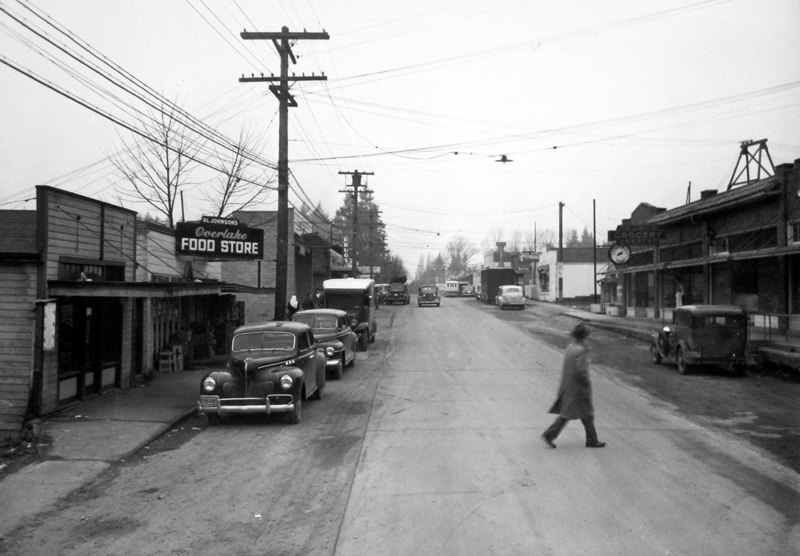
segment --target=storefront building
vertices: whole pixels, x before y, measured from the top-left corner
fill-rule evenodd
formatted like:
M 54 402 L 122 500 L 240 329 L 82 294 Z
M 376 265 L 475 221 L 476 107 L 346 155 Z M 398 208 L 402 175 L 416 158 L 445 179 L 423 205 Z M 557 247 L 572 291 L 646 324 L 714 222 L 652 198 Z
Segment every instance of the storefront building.
M 0 237 L 0 335 L 0 438 L 17 436 L 27 415 L 37 416 L 51 413 L 77 400 L 97 395 L 114 388 L 127 388 L 158 366 L 160 353 L 181 338 L 175 335 L 193 323 L 208 323 L 220 302 L 221 284 L 216 280 L 195 280 L 183 274 L 194 263 L 181 260 L 175 255 L 174 234 L 153 231 L 138 221 L 134 211 L 47 186 L 37 186 L 36 211 L 0 211 L 5 230 Z M 150 241 L 161 233 L 162 240 Z M 154 247 L 160 241 L 163 248 Z
M 668 210 L 643 203 L 616 231 L 638 226 L 657 231 L 648 243 L 630 245 L 630 258 L 608 275 L 622 284 L 622 300 L 628 315 L 669 319 L 673 308 L 679 305 L 696 304 L 731 304 L 741 306 L 752 315 L 775 316 L 787 327 L 793 324 L 793 316 L 800 314 L 800 160 L 776 167 L 774 175 L 721 191 L 703 191 L 699 200 Z
M 238 211 L 231 215 L 244 225 L 263 231 L 264 243 L 263 259 L 227 261 L 222 262 L 222 278 L 225 283 L 224 291 L 233 294 L 243 303 L 244 311 L 242 317 L 243 323 L 251 323 L 269 321 L 275 319 L 275 300 L 277 241 L 277 211 Z M 313 224 L 302 214 L 290 208 L 288 218 L 289 242 L 287 253 L 287 303 L 294 294 L 300 305 L 308 293 L 313 294 L 316 289 L 321 289 L 323 281 L 331 276 L 330 243 L 316 231 L 318 226 Z

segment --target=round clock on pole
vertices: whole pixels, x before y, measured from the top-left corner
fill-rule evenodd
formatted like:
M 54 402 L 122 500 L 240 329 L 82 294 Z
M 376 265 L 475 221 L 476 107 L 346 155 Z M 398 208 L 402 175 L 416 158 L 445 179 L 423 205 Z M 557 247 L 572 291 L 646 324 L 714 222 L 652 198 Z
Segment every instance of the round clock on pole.
M 630 248 L 626 245 L 615 243 L 609 248 L 609 257 L 610 261 L 617 265 L 626 264 L 630 258 L 631 253 Z

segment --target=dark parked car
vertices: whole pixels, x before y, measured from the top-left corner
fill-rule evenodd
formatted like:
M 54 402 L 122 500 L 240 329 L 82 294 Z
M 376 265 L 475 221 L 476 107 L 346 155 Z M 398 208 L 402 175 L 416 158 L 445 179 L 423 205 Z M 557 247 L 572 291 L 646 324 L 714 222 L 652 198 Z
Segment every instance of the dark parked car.
M 433 305 L 440 306 L 441 302 L 438 287 L 434 285 L 423 285 L 419 287 L 418 298 L 418 306 L 429 305 Z
M 262 414 L 283 413 L 287 415 L 289 422 L 295 424 L 301 421 L 303 403 L 310 398 L 320 399 L 325 385 L 326 371 L 326 358 L 323 351 L 316 343 L 312 329 L 306 324 L 287 321 L 275 321 L 258 324 L 241 326 L 234 331 L 227 369 L 210 372 L 201 380 L 198 413 L 207 415 L 210 424 L 218 424 L 224 415 L 249 413 Z
M 324 309 L 301 310 L 293 315 L 293 322 L 305 323 L 311 327 L 318 346 L 324 349 L 327 360 L 327 368 L 329 376 L 336 379 L 341 379 L 344 367 L 351 366 L 355 363 L 358 338 L 349 323 L 349 318 L 346 312 L 338 309 Z
M 747 348 L 747 314 L 741 307 L 724 305 L 688 305 L 673 309 L 672 323 L 663 327 L 658 333 L 652 335 L 650 350 L 652 361 L 657 364 L 668 358 L 674 358 L 679 372 L 685 374 L 691 371 L 694 366 L 703 365 L 722 366 L 737 374 L 744 374 L 748 363 Z

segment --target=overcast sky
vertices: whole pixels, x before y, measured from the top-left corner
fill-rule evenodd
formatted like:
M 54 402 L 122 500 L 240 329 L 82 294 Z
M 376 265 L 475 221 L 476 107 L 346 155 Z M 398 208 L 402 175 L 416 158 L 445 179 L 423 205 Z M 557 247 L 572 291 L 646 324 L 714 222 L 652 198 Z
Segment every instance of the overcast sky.
M 303 0 L 37 1 L 30 4 L 2 0 L 0 16 L 0 161 L 0 209 L 33 209 L 34 185 L 48 184 L 117 204 L 118 175 L 108 160 L 131 136 L 129 131 L 13 69 L 10 64 L 128 124 L 136 123 L 131 110 L 144 107 L 141 100 L 75 60 L 46 40 L 78 50 L 72 38 L 91 46 L 80 51 L 87 61 L 93 51 L 233 140 L 244 130 L 263 137 L 263 158 L 274 165 L 278 151 L 278 103 L 265 84 L 238 83 L 240 74 L 279 73 L 279 57 L 270 41 L 242 41 L 240 31 L 326 30 L 331 39 L 299 41 L 293 48 L 298 63 L 289 69 L 296 74 L 325 73 L 329 80 L 294 84 L 292 91 L 300 106 L 290 109 L 289 152 L 294 207 L 309 199 L 332 214 L 342 204 L 343 170 L 374 172 L 367 180 L 386 224 L 390 249 L 401 256 L 412 275 L 421 257 L 435 256 L 451 238 L 462 235 L 479 246 L 543 230 L 558 231 L 558 203 L 564 202 L 564 229 L 592 229 L 594 200 L 599 241 L 642 201 L 669 209 L 685 203 L 690 181 L 693 201 L 705 189 L 725 190 L 737 161 L 741 140 L 766 138 L 775 165 L 800 159 L 800 4 L 797 0 L 613 1 L 464 0 L 381 2 L 374 0 L 320 1 Z M 187 220 L 209 213 L 200 190 L 212 176 L 200 169 L 194 179 L 199 184 L 185 192 Z M 277 195 L 273 193 L 258 209 L 275 210 Z M 502 154 L 514 162 L 496 163 Z

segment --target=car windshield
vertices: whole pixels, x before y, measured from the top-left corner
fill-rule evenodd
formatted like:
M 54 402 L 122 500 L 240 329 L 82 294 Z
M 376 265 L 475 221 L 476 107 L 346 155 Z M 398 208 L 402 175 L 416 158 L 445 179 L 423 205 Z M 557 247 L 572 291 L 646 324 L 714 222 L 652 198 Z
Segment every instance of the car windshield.
M 350 294 L 335 293 L 331 292 L 326 292 L 326 307 L 343 310 L 349 312 L 359 311 L 361 307 L 363 296 L 361 292 Z
M 504 293 L 521 293 L 521 289 L 518 287 L 506 287 L 508 288 L 504 288 Z
M 405 287 L 406 287 L 404 283 L 394 282 L 396 283 L 391 283 L 389 286 L 389 291 L 400 291 L 400 292 L 404 291 Z
M 424 286 L 420 288 L 420 292 L 424 294 L 433 294 L 437 293 L 437 288 L 432 286 Z
M 264 351 L 274 351 L 293 350 L 295 347 L 295 337 L 292 333 L 278 332 L 267 332 L 260 331 L 256 332 L 248 332 L 234 336 L 232 346 L 232 351 L 237 352 Z
M 305 315 L 295 314 L 293 317 L 293 321 L 307 324 L 316 331 L 319 330 L 335 330 L 337 327 L 337 318 L 332 315 Z

